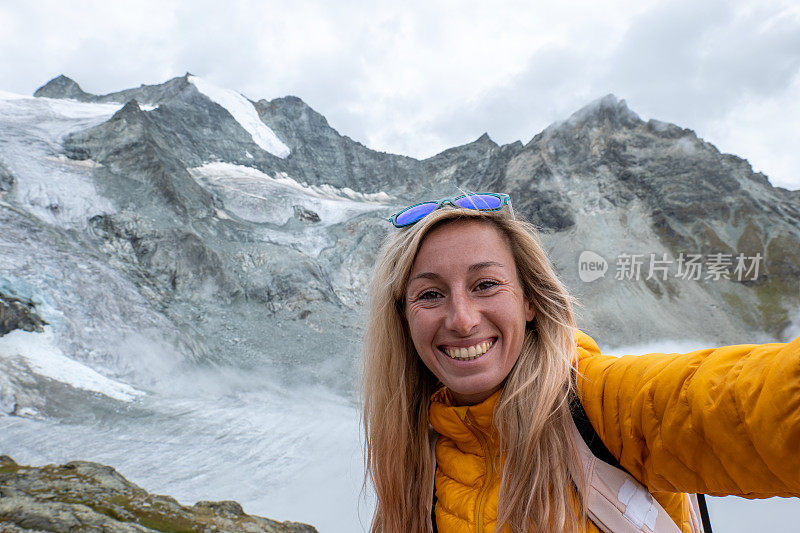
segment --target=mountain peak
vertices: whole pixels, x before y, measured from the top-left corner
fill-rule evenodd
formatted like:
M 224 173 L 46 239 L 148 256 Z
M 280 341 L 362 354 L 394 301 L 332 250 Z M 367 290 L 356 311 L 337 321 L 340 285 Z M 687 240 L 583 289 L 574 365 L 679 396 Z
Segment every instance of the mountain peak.
M 641 118 L 628 107 L 625 99 L 619 99 L 613 94 L 610 93 L 591 102 L 574 113 L 567 119 L 566 123 L 573 126 L 583 123 L 594 122 L 609 121 L 618 125 L 629 126 L 635 125 L 642 122 Z
M 34 93 L 34 97 L 65 98 L 83 100 L 90 96 L 82 90 L 80 86 L 72 79 L 62 74 L 52 79 L 44 85 L 37 89 Z
M 286 96 L 273 99 L 266 103 L 273 104 L 283 106 L 287 106 L 294 107 L 300 109 L 309 109 L 314 110 L 306 102 L 299 97 L 294 95 L 286 95 Z
M 133 114 L 138 114 L 143 113 L 136 99 L 132 99 L 125 103 L 123 107 L 115 113 L 113 117 L 128 115 Z
M 263 99 L 256 102 L 256 107 L 262 115 L 271 116 L 280 115 L 293 121 L 316 125 L 325 128 L 330 128 L 326 118 L 321 114 L 315 110 L 299 97 L 292 95 L 289 95 L 268 101 Z
M 490 137 L 487 132 L 484 132 L 480 137 L 473 142 L 475 144 L 479 143 L 483 144 L 487 142 L 491 144 L 496 145 L 496 144 Z

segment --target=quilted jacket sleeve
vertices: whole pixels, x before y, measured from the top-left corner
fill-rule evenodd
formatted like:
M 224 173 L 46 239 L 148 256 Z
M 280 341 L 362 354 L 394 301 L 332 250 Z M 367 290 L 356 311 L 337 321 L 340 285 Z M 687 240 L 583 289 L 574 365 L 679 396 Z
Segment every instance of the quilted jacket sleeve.
M 652 491 L 704 493 L 714 495 L 736 495 L 753 498 L 776 496 L 800 496 L 800 337 L 787 344 L 739 345 L 698 351 L 686 354 L 657 354 L 617 357 L 601 355 L 595 342 L 583 333 L 578 333 L 578 388 L 587 415 L 605 444 L 629 472 Z

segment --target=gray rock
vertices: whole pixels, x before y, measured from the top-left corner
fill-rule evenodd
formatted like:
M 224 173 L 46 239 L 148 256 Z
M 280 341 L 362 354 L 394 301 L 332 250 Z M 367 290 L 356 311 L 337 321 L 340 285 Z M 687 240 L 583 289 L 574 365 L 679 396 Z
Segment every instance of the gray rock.
M 348 187 L 356 191 L 372 193 L 383 191 L 409 191 L 415 188 L 415 183 L 420 177 L 420 163 L 412 158 L 374 151 L 346 136 L 342 136 L 328 124 L 327 120 L 297 97 L 290 96 L 269 101 L 262 100 L 254 103 L 263 121 L 290 147 L 291 153 L 286 161 L 286 167 L 282 169 L 300 181 L 315 185 L 328 184 L 337 187 Z
M 242 507 L 238 502 L 229 500 L 225 501 L 220 501 L 216 502 L 212 501 L 199 501 L 193 507 L 210 509 L 214 514 L 225 518 L 234 519 L 242 516 L 245 514 Z
M 30 332 L 41 332 L 47 323 L 36 312 L 35 305 L 32 301 L 22 298 L 13 297 L 0 292 L 0 337 L 17 329 L 19 329 Z
M 124 103 L 134 99 L 148 105 L 156 105 L 170 99 L 189 85 L 188 79 L 189 73 L 183 76 L 171 79 L 164 83 L 155 85 L 143 85 L 139 87 L 110 93 L 105 95 L 96 95 L 83 91 L 75 81 L 64 75 L 60 75 L 45 84 L 34 92 L 35 97 L 63 98 L 77 100 L 82 102 L 101 103 Z
M 419 200 L 457 195 L 462 191 L 501 191 L 511 194 L 515 211 L 541 228 L 543 242 L 567 286 L 583 301 L 579 325 L 608 344 L 635 343 L 654 338 L 690 337 L 712 342 L 747 342 L 758 336 L 779 337 L 790 322 L 790 311 L 799 305 L 800 193 L 773 187 L 743 159 L 722 153 L 687 129 L 654 120 L 644 121 L 613 95 L 603 97 L 534 136 L 527 144 L 496 145 L 487 135 L 424 160 L 375 151 L 339 133 L 322 116 L 296 96 L 253 103 L 261 118 L 292 151 L 284 160 L 262 151 L 226 110 L 202 94 L 185 77 L 87 99 L 97 102 L 129 102 L 104 124 L 66 136 L 63 149 L 71 159 L 96 161 L 92 177 L 100 192 L 114 203 L 117 211 L 92 218 L 89 245 L 134 281 L 173 323 L 190 332 L 199 353 L 247 364 L 264 359 L 278 363 L 291 375 L 302 370 L 321 377 L 316 368 L 326 352 L 347 355 L 325 361 L 351 380 L 334 379 L 341 388 L 351 382 L 367 282 L 382 238 L 392 229 L 382 220 L 397 208 Z M 677 257 L 682 253 L 763 255 L 763 263 L 756 279 L 719 281 L 662 279 L 615 280 L 615 259 L 623 253 Z M 577 259 L 583 249 L 598 252 L 611 263 L 606 277 L 588 285 L 577 276 Z M 197 174 L 196 168 L 215 161 L 262 173 L 231 177 Z M 329 217 L 342 206 L 323 203 L 355 197 L 357 205 L 375 207 L 331 224 Z M 76 91 L 62 79 L 47 91 L 51 95 Z M 297 185 L 281 190 L 276 178 L 294 180 Z M 158 108 L 144 112 L 132 99 Z M 361 193 L 388 193 L 376 200 Z M 274 350 L 276 344 L 293 348 Z
M 544 228 L 557 231 L 545 239 L 553 248 L 555 257 L 569 257 L 567 283 L 586 300 L 584 324 L 611 337 L 634 343 L 652 336 L 671 337 L 676 330 L 700 338 L 712 330 L 730 343 L 744 331 L 763 331 L 778 337 L 788 324 L 790 310 L 797 306 L 798 278 L 793 272 L 800 259 L 800 205 L 792 193 L 772 186 L 743 159 L 723 153 L 700 139 L 692 131 L 652 121 L 646 123 L 610 94 L 541 132 L 511 161 L 503 182 L 514 198 L 515 208 Z M 607 282 L 588 286 L 576 280 L 576 257 L 579 250 L 599 247 L 611 253 L 669 253 L 675 259 L 683 252 L 700 254 L 763 255 L 763 264 L 757 279 L 740 282 L 723 280 L 713 283 L 668 280 L 665 289 L 654 289 L 653 281 L 638 280 L 648 290 L 631 299 L 632 284 Z M 640 338 L 631 338 L 630 321 L 649 322 L 636 328 Z M 610 314 L 605 308 L 618 308 L 632 315 Z M 726 313 L 714 313 L 705 305 L 726 308 Z M 769 314 L 752 313 L 757 308 L 770 308 Z M 679 323 L 703 325 L 696 330 Z
M 321 220 L 319 215 L 315 212 L 311 210 L 299 205 L 295 205 L 293 208 L 295 217 L 302 221 L 310 223 L 317 223 Z
M 239 503 L 232 501 L 213 502 L 204 500 L 191 507 L 184 506 L 169 496 L 152 495 L 136 485 L 128 481 L 111 467 L 91 462 L 76 461 L 60 466 L 29 467 L 18 465 L 8 456 L 0 456 L 0 531 L 30 530 L 63 533 L 78 531 L 103 531 L 111 533 L 125 533 L 154 531 L 187 531 L 210 532 L 217 531 L 259 533 L 311 533 L 317 531 L 312 526 L 293 522 L 279 522 L 246 514 Z
M 77 530 L 84 531 L 103 531 L 124 533 L 143 532 L 148 532 L 153 530 L 137 524 L 130 524 L 118 521 L 104 514 L 96 512 L 89 506 L 80 504 L 43 501 L 22 496 L 0 498 L 0 524 L 8 524 L 28 530 L 43 531 L 58 533 L 70 533 Z
M 0 375 L 0 413 L 16 416 L 22 416 L 32 418 L 38 417 L 47 404 L 47 400 L 39 389 L 39 381 L 28 365 L 17 359 L 11 359 L 5 358 L 3 371 Z
M 85 131 L 67 136 L 64 141 L 66 154 L 73 159 L 82 160 L 89 158 L 103 165 L 97 173 L 97 179 L 105 193 L 119 202 L 121 207 L 135 206 L 139 208 L 162 205 L 168 207 L 179 217 L 208 217 L 213 209 L 213 201 L 206 191 L 193 180 L 180 160 L 168 147 L 168 143 L 153 119 L 141 109 L 135 100 L 131 100 L 107 122 Z
M 39 97 L 44 97 L 64 99 L 72 99 L 84 102 L 90 102 L 95 100 L 94 95 L 89 94 L 84 92 L 76 82 L 70 78 L 62 74 L 51 80 L 34 92 L 34 96 Z
M 10 170 L 0 160 L 0 198 L 4 194 L 10 191 L 15 182 L 14 177 Z

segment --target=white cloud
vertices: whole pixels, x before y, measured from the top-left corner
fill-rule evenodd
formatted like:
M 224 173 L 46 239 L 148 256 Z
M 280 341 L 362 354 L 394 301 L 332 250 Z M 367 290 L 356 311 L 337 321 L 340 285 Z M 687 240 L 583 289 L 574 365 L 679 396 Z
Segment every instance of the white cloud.
M 800 165 L 798 161 L 797 147 L 799 138 L 798 125 L 800 121 L 800 72 L 788 86 L 770 98 L 749 97 L 745 99 L 722 116 L 706 123 L 704 138 L 714 144 L 722 151 L 735 154 L 748 159 L 754 169 L 769 176 L 773 184 L 791 189 L 800 189 Z

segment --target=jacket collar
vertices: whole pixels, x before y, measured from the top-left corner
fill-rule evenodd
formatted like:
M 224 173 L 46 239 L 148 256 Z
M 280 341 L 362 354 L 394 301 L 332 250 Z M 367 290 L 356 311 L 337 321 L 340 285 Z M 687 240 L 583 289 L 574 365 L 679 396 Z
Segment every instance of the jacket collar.
M 451 392 L 447 388 L 443 387 L 432 396 L 429 411 L 429 420 L 431 425 L 437 433 L 454 441 L 457 447 L 465 452 L 483 455 L 483 447 L 476 434 L 476 430 L 494 442 L 498 442 L 498 435 L 493 423 L 493 417 L 494 409 L 502 393 L 501 389 L 479 404 L 464 406 L 455 406 Z

